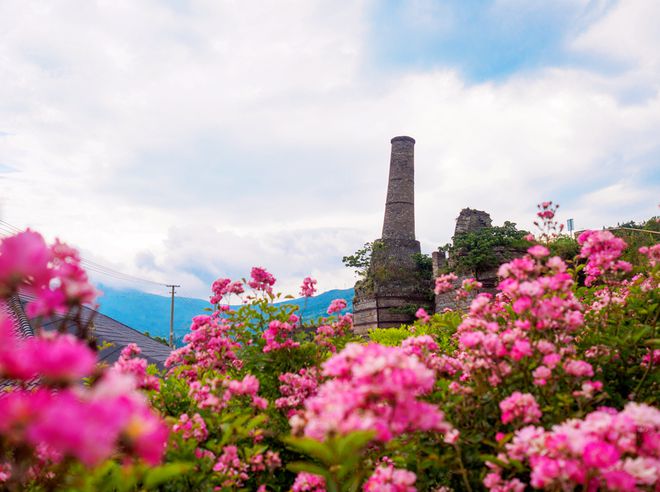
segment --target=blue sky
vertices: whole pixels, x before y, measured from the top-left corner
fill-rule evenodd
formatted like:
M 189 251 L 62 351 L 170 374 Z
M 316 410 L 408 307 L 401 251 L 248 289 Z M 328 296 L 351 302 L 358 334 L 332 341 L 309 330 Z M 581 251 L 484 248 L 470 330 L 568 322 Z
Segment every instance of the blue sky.
M 554 66 L 597 61 L 577 57 L 566 50 L 566 41 L 606 14 L 614 2 L 498 2 L 491 0 L 414 1 L 398 0 L 384 0 L 373 5 L 370 30 L 370 41 L 375 64 L 395 70 L 426 69 L 450 66 L 458 69 L 471 82 L 497 81 L 520 72 L 550 65 Z
M 79 246 L 87 257 L 127 273 L 161 282 L 182 284 L 181 295 L 204 296 L 214 276 L 243 277 L 254 264 L 272 269 L 285 291 L 296 293 L 301 277 L 317 276 L 321 290 L 349 287 L 355 281 L 340 259 L 381 233 L 391 136 L 407 134 L 416 138 L 417 234 L 426 253 L 449 241 L 459 209 L 469 206 L 490 212 L 496 224 L 508 219 L 530 229 L 537 201 L 552 199 L 561 203 L 562 219 L 573 217 L 578 228 L 597 227 L 656 215 L 660 192 L 660 29 L 660 4 L 654 0 L 468 0 L 266 0 L 262 1 L 190 0 L 111 2 L 76 0 L 57 7 L 34 0 L 10 0 L 0 3 L 0 92 L 0 218 L 21 227 L 30 226 Z

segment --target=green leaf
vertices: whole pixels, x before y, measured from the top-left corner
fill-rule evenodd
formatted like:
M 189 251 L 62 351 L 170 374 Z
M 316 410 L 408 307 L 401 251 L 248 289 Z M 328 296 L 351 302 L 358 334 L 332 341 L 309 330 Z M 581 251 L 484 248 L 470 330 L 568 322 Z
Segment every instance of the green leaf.
M 148 470 L 144 479 L 144 487 L 147 489 L 154 488 L 168 481 L 177 476 L 184 474 L 192 468 L 192 464 L 188 463 L 170 463 Z
M 655 338 L 653 339 L 645 340 L 644 345 L 655 348 L 660 348 L 660 338 Z
M 353 432 L 344 437 L 338 439 L 336 447 L 339 461 L 342 462 L 349 457 L 357 454 L 375 437 L 375 432 L 371 431 L 360 431 L 356 432 Z
M 310 438 L 298 438 L 290 436 L 283 438 L 283 441 L 291 447 L 309 456 L 317 459 L 327 465 L 338 464 L 335 456 L 331 449 L 325 444 Z
M 301 472 L 305 472 L 321 476 L 327 480 L 331 478 L 331 473 L 327 469 L 313 463 L 307 462 L 302 462 L 293 462 L 286 465 L 287 469 L 293 472 L 297 473 Z

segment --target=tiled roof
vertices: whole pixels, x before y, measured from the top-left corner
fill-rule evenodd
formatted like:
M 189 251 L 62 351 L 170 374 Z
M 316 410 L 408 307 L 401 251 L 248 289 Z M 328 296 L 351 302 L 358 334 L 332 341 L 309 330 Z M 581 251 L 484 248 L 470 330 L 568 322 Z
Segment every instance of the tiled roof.
M 93 317 L 94 334 L 100 347 L 105 342 L 113 344 L 113 345 L 100 351 L 98 355 L 99 360 L 112 364 L 117 360 L 122 349 L 130 343 L 135 343 L 141 350 L 141 357 L 145 358 L 149 363 L 153 363 L 162 368 L 171 351 L 170 347 L 163 344 L 122 323 L 88 307 L 84 307 L 81 315 L 84 322 Z M 42 328 L 47 331 L 57 330 L 64 316 L 57 315 L 42 321 Z M 32 298 L 21 293 L 20 300 L 23 307 Z M 70 332 L 76 328 L 70 323 L 67 328 Z
M 28 337 L 33 335 L 32 329 L 24 313 L 19 300 L 17 296 L 13 296 L 8 299 L 0 298 L 0 319 L 4 318 L 10 320 L 15 334 L 22 338 Z M 0 392 L 1 392 L 8 388 L 13 387 L 13 383 L 10 380 L 0 379 Z

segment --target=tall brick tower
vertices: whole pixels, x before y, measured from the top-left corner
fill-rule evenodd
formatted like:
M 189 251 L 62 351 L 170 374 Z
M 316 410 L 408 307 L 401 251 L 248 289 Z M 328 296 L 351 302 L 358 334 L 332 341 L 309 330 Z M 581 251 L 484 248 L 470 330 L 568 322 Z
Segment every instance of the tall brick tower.
M 393 239 L 398 240 L 415 240 L 414 195 L 414 151 L 415 139 L 405 136 L 398 136 L 391 140 L 392 147 L 391 151 L 389 177 L 382 236 L 383 240 Z
M 414 313 L 418 307 L 429 307 L 429 280 L 424 278 L 414 255 L 420 253 L 420 244 L 415 238 L 414 197 L 414 150 L 415 140 L 407 136 L 399 136 L 392 139 L 389 177 L 382 236 L 375 244 L 366 278 L 356 282 L 354 304 L 354 328 L 357 333 L 365 333 L 368 329 L 376 327 L 384 328 L 396 327 L 414 320 Z

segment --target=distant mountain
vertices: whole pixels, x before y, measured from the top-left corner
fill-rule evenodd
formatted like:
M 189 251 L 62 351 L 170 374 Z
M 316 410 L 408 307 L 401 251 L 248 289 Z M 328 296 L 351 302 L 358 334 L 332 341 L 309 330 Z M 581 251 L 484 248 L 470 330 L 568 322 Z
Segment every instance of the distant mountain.
M 116 289 L 106 285 L 97 285 L 104 295 L 99 300 L 101 313 L 113 318 L 137 330 L 168 339 L 169 335 L 170 311 L 170 297 L 150 294 L 135 290 L 124 290 Z M 347 310 L 352 312 L 353 288 L 340 290 L 336 289 L 328 291 L 308 299 L 305 306 L 305 298 L 288 300 L 277 304 L 292 304 L 300 306 L 304 320 L 326 315 L 327 308 L 332 300 L 343 297 L 347 302 Z M 189 330 L 191 320 L 194 316 L 207 313 L 204 309 L 211 307 L 209 302 L 201 299 L 181 297 L 175 297 L 174 333 L 178 342 Z

